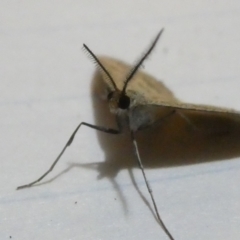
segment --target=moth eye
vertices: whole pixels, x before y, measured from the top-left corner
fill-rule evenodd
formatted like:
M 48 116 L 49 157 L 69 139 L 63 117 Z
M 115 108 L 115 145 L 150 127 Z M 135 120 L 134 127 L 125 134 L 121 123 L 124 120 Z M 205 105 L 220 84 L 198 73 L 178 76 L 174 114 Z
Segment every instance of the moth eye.
M 118 107 L 122 109 L 127 109 L 129 107 L 130 103 L 130 98 L 128 96 L 124 95 L 122 96 L 121 96 L 118 103 Z
M 113 92 L 109 92 L 111 93 L 108 93 L 107 98 L 109 101 L 113 96 Z

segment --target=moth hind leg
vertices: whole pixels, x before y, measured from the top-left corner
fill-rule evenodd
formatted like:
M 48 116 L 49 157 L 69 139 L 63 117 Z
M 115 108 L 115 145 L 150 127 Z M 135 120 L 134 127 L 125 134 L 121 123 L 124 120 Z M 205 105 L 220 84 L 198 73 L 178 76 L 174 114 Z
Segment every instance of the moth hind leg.
M 191 121 L 189 117 L 185 116 L 187 115 L 178 110 L 175 110 L 175 113 L 179 115 L 177 116 L 180 116 L 184 121 L 188 123 L 191 128 L 196 131 L 197 131 L 201 130 Z

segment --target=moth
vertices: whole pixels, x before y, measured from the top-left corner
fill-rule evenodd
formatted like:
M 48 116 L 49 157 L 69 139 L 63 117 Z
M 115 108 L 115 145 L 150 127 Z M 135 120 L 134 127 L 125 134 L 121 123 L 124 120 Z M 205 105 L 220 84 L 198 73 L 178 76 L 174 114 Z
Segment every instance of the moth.
M 157 219 L 170 240 L 175 240 L 165 225 L 160 216 L 154 197 L 153 192 L 150 186 L 145 173 L 137 141 L 136 134 L 140 132 L 167 121 L 174 116 L 178 116 L 180 118 L 195 131 L 200 131 L 191 118 L 191 114 L 203 114 L 226 115 L 238 120 L 240 119 L 240 113 L 231 109 L 184 103 L 175 98 L 171 92 L 165 89 L 161 82 L 147 76 L 138 71 L 155 47 L 163 32 L 163 28 L 157 35 L 147 50 L 137 62 L 132 67 L 118 60 L 107 57 L 98 57 L 83 43 L 83 47 L 95 63 L 101 75 L 105 90 L 110 112 L 116 116 L 116 124 L 117 128 L 108 128 L 108 126 L 98 126 L 85 122 L 81 122 L 74 131 L 64 147 L 50 167 L 43 175 L 36 180 L 28 184 L 20 186 L 16 189 L 21 189 L 30 187 L 39 182 L 47 175 L 51 172 L 67 148 L 73 142 L 75 135 L 82 125 L 83 125 L 104 133 L 118 135 L 122 134 L 123 132 L 128 133 L 131 140 L 136 157 L 136 161 L 141 169 L 146 186 L 150 195 Z M 127 74 L 123 77 L 123 73 Z

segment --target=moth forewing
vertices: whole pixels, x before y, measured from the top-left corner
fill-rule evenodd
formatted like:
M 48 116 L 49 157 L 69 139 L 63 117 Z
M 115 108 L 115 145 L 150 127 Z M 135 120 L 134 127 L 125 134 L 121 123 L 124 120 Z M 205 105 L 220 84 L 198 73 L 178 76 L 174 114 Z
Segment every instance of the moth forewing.
M 240 112 L 232 109 L 205 105 L 184 103 L 175 98 L 173 94 L 164 84 L 153 77 L 139 70 L 129 84 L 127 92 L 132 98 L 135 103 L 129 110 L 129 114 L 130 128 L 136 132 L 140 150 L 145 166 L 152 167 L 158 167 L 174 165 L 182 165 L 191 163 L 202 162 L 235 157 L 240 155 L 239 145 L 240 139 Z M 119 87 L 123 86 L 124 76 L 129 70 L 131 66 L 121 61 L 107 57 L 99 57 L 113 77 Z M 154 92 L 155 97 L 151 97 L 150 92 Z M 157 95 L 150 86 L 157 90 Z M 147 91 L 140 87 L 145 86 Z M 104 83 L 104 75 L 102 75 Z
M 126 93 L 131 99 L 132 103 L 129 110 L 130 128 L 135 131 L 153 126 L 152 124 L 163 121 L 167 116 L 171 116 L 171 113 L 175 112 L 184 118 L 185 117 L 191 112 L 197 112 L 202 114 L 206 114 L 206 117 L 215 114 L 222 117 L 224 113 L 236 119 L 240 118 L 240 112 L 232 109 L 218 107 L 206 105 L 184 103 L 177 99 L 169 89 L 164 84 L 145 72 L 138 71 L 134 76 L 127 87 Z M 122 61 L 112 58 L 104 56 L 98 56 L 99 59 L 113 78 L 118 88 L 122 89 L 124 82 L 124 78 L 131 68 L 131 65 L 127 64 Z M 103 72 L 100 73 L 108 89 L 109 82 Z M 190 119 L 185 118 L 188 122 Z
M 235 124 L 240 123 L 240 112 L 232 109 L 227 108 L 204 105 L 190 104 L 178 102 L 168 104 L 159 100 L 159 104 L 151 104 L 139 105 L 132 108 L 129 111 L 130 128 L 135 131 L 144 129 L 148 127 L 151 127 L 156 124 L 162 123 L 174 117 L 174 115 L 183 119 L 190 126 L 196 131 L 201 130 L 209 130 L 221 132 L 232 131 L 230 122 L 235 123 Z M 214 121 L 219 123 L 214 126 L 208 123 L 213 122 Z M 225 120 L 226 126 L 222 124 Z M 215 126 L 221 126 L 221 128 L 219 127 L 218 128 Z M 203 119 L 205 116 L 205 120 Z
M 232 115 L 238 115 L 240 118 L 240 111 L 235 111 L 237 110 L 221 107 L 212 106 L 208 105 L 196 104 L 191 104 L 182 102 L 174 103 L 168 103 L 167 101 L 163 101 L 159 100 L 159 101 L 152 104 L 151 105 L 158 107 L 160 106 L 168 108 L 175 108 L 176 110 L 180 110 L 184 111 L 185 110 L 198 111 L 204 113 L 224 113 Z

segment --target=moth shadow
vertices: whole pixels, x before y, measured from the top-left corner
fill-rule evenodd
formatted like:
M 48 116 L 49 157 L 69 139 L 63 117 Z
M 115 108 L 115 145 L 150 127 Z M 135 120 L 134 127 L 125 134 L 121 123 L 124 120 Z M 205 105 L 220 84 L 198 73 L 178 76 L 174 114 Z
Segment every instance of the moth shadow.
M 201 113 L 194 111 L 187 111 L 184 117 L 176 114 L 146 129 L 140 131 L 136 133 L 136 137 L 138 144 L 140 155 L 145 169 L 161 168 L 181 166 L 228 159 L 240 156 L 240 116 L 231 117 L 227 114 Z M 132 172 L 132 168 L 138 167 L 137 161 L 132 142 L 130 137 L 130 133 L 115 135 L 104 133 L 98 131 L 97 134 L 100 146 L 105 154 L 105 160 L 98 169 L 99 177 L 107 177 L 113 182 L 117 173 L 123 169 L 127 169 L 131 180 L 135 188 L 139 195 L 155 217 L 155 215 L 149 203 L 139 189 L 134 179 Z M 99 73 L 96 72 L 92 81 L 92 101 L 95 119 L 95 125 L 111 128 L 117 128 L 115 116 L 109 112 L 108 104 L 106 98 L 106 87 L 103 82 Z M 121 195 L 122 202 L 125 207 L 126 202 L 120 192 L 117 193 Z M 119 188 L 114 185 L 115 190 L 120 191 Z M 164 85 L 162 87 L 169 91 Z

